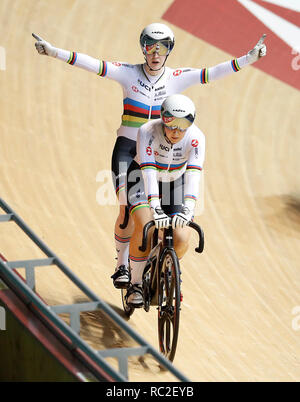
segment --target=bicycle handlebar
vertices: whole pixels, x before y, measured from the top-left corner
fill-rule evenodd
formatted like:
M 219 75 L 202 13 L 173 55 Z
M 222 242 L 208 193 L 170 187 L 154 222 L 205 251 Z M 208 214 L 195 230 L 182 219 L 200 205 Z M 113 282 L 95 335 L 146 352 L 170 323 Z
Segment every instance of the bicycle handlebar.
M 143 232 L 142 244 L 143 245 L 139 246 L 139 250 L 144 252 L 145 251 L 146 251 L 147 246 L 147 242 L 148 232 L 151 227 L 155 225 L 155 221 L 153 220 L 144 225 Z
M 123 223 L 118 226 L 122 229 L 125 229 L 127 227 L 129 219 L 129 209 L 127 205 L 125 208 L 125 212 L 124 219 Z
M 202 253 L 204 249 L 204 233 L 202 229 L 199 225 L 194 222 L 191 221 L 186 225 L 192 228 L 198 233 L 199 237 L 199 243 L 198 247 L 195 248 L 195 251 L 198 253 Z
M 186 225 L 193 229 L 198 233 L 199 237 L 199 243 L 198 247 L 194 248 L 197 253 L 202 253 L 204 248 L 204 233 L 202 229 L 199 225 L 194 222 L 190 222 Z M 155 221 L 151 221 L 146 224 L 145 225 L 143 229 L 143 234 L 142 245 L 138 247 L 140 251 L 146 251 L 147 245 L 147 241 L 148 233 L 149 229 L 155 225 Z

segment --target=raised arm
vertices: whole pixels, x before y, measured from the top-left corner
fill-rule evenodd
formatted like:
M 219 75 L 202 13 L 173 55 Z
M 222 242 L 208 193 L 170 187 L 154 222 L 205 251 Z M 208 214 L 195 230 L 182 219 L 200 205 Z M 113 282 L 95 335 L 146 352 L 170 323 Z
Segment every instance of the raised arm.
M 94 58 L 84 54 L 73 52 L 55 47 L 37 35 L 33 33 L 32 36 L 38 41 L 34 44 L 39 54 L 44 55 L 50 56 L 61 60 L 70 64 L 86 70 L 104 76 L 106 72 L 105 71 L 105 62 Z
M 204 84 L 224 77 L 234 72 L 240 71 L 244 67 L 257 61 L 262 57 L 266 56 L 266 46 L 264 42 L 266 35 L 265 33 L 259 40 L 253 49 L 252 49 L 245 55 L 239 58 L 228 61 L 209 68 L 205 68 L 201 70 L 200 75 L 200 81 Z
M 200 69 L 190 68 L 185 68 L 174 70 L 172 78 L 172 84 L 175 92 L 179 93 L 191 86 L 199 83 L 204 84 L 223 78 L 235 72 L 239 71 L 244 67 L 257 61 L 266 55 L 266 46 L 264 42 L 266 35 L 263 35 L 259 40 L 255 47 L 244 56 L 224 62 L 212 67 Z

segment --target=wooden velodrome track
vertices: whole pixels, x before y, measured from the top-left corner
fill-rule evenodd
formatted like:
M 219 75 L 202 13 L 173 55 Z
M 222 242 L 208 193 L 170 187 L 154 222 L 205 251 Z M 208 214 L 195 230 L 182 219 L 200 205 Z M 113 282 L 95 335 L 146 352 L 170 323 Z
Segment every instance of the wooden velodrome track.
M 205 252 L 200 256 L 195 254 L 196 236 L 183 262 L 183 302 L 179 345 L 174 364 L 194 381 L 300 381 L 300 333 L 293 325 L 295 307 L 300 306 L 300 230 L 299 135 L 299 91 L 252 67 L 247 67 L 244 71 L 208 85 L 194 87 L 185 92 L 197 104 L 197 123 L 206 135 L 207 144 L 205 174 L 204 213 L 196 219 L 204 229 L 206 237 Z M 101 185 L 98 173 L 109 169 L 112 150 L 122 111 L 122 91 L 118 84 L 36 53 L 31 32 L 37 33 L 55 46 L 88 54 L 105 60 L 135 63 L 144 61 L 137 41 L 143 26 L 160 19 L 173 1 L 100 0 L 0 0 L 0 45 L 6 50 L 6 71 L 0 71 L 0 178 L 0 195 L 75 273 L 96 293 L 122 314 L 120 292 L 113 288 L 110 277 L 114 268 L 115 255 L 113 237 L 114 222 L 118 209 L 116 202 L 100 206 L 95 197 Z M 168 61 L 170 67 L 188 66 L 200 68 L 228 60 L 233 57 L 170 24 L 176 36 L 176 46 Z M 83 295 L 68 282 L 55 268 L 37 268 L 37 291 L 50 304 L 65 304 L 84 300 Z M 82 317 L 83 335 L 97 349 L 132 345 L 127 337 L 99 313 L 88 313 Z M 2 223 L 0 227 L 0 250 L 8 260 L 32 258 L 41 255 L 12 224 Z M 130 373 L 132 381 L 170 381 L 170 375 L 160 371 L 155 362 L 132 360 Z M 128 323 L 149 341 L 157 347 L 156 312 L 154 308 L 148 315 L 142 310 L 136 311 Z M 249 50 L 257 39 L 249 37 Z M 109 173 L 106 186 L 111 186 Z

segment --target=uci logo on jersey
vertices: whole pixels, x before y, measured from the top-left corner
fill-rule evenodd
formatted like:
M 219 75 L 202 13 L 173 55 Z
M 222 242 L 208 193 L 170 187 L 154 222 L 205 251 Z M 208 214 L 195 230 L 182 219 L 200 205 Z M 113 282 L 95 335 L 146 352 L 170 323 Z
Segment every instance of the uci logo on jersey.
M 138 79 L 138 83 L 147 90 L 150 91 L 151 91 L 151 88 L 146 84 L 141 81 L 141 79 Z
M 169 147 L 166 146 L 162 144 L 160 144 L 160 148 L 165 151 L 169 152 L 170 151 Z

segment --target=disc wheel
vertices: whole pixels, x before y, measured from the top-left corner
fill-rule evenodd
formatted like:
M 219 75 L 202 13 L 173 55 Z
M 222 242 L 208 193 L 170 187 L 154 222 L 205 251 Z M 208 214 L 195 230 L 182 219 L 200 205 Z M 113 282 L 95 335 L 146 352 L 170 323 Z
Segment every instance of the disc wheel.
M 177 256 L 173 250 L 168 250 L 164 256 L 162 262 L 162 266 L 159 285 L 158 306 L 158 332 L 160 352 L 171 361 L 174 359 L 177 346 L 179 329 L 180 307 L 181 302 L 180 295 L 180 275 L 179 264 Z

